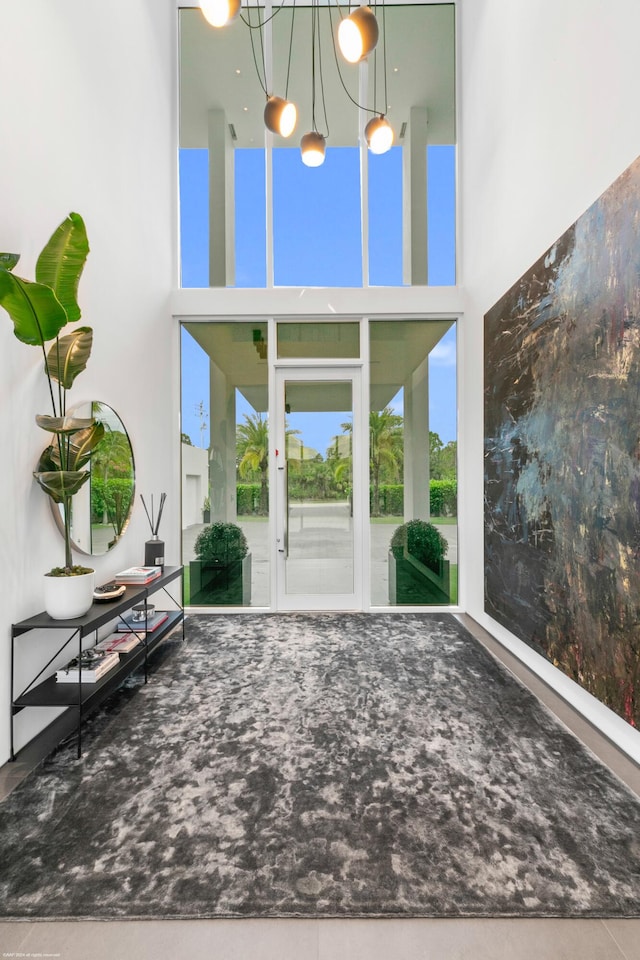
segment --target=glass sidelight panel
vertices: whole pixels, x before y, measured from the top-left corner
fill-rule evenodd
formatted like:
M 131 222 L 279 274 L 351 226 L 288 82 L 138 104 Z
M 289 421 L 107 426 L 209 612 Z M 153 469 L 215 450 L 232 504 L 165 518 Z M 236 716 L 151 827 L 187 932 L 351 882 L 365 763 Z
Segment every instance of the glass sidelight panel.
M 269 441 L 267 343 L 267 323 L 187 322 L 182 327 L 182 547 L 185 570 L 185 603 L 195 606 L 269 606 L 270 592 L 269 541 Z
M 456 351 L 455 324 L 448 320 L 372 321 L 370 322 L 370 410 L 369 415 L 371 586 L 372 605 L 447 605 L 457 602 L 457 522 Z
M 353 468 L 352 447 L 353 415 L 352 384 L 350 380 L 322 381 L 288 380 L 284 384 L 285 412 L 285 518 L 284 541 L 285 561 L 285 591 L 288 596 L 350 594 L 354 591 Z

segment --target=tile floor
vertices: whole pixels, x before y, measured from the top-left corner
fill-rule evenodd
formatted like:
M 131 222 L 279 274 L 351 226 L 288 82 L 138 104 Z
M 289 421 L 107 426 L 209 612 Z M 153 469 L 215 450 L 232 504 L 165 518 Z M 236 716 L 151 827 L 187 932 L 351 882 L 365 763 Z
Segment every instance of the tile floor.
M 511 919 L 443 920 L 271 920 L 44 922 L 0 922 L 0 957 L 54 957 L 66 960 L 217 960 L 640 960 L 640 920 L 515 920 Z M 595 730 L 468 617 L 461 615 L 460 620 L 514 673 L 522 679 L 618 776 L 640 795 L 640 769 Z M 0 797 L 6 796 L 39 760 L 37 750 L 23 750 L 18 761 L 0 768 Z M 51 731 L 52 744 L 64 731 L 65 721 Z

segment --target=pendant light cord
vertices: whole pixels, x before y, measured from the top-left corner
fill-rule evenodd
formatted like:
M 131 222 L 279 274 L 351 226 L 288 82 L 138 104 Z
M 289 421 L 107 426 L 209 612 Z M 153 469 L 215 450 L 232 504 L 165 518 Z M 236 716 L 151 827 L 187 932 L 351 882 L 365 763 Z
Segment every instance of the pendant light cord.
M 283 3 L 274 10 L 270 16 L 256 23 L 251 20 L 251 6 L 247 6 L 246 18 L 241 12 L 240 19 L 249 28 L 250 34 L 252 55 L 257 78 L 265 96 L 269 97 L 266 80 L 266 64 L 264 46 L 263 27 L 285 8 Z M 315 106 L 316 98 L 316 41 L 317 45 L 318 68 L 324 119 L 327 138 L 329 133 L 322 65 L 322 46 L 319 25 L 319 0 L 312 0 L 312 124 L 314 132 L 318 132 L 316 122 Z M 377 115 L 377 49 L 374 53 L 373 109 L 361 104 L 351 94 L 344 81 L 337 52 L 333 26 L 332 3 L 327 4 L 333 52 L 337 72 L 343 91 L 357 109 L 367 113 Z M 383 61 L 385 114 L 388 108 L 386 41 L 386 14 L 384 1 L 382 7 L 383 37 Z M 295 20 L 296 2 L 293 0 L 285 93 L 285 99 L 288 99 L 288 91 L 292 58 L 293 36 Z M 260 58 L 257 54 L 254 33 L 259 30 L 260 46 Z M 344 17 L 339 2 L 335 2 L 341 21 Z
M 312 79 L 312 128 L 314 132 L 318 132 L 316 123 L 315 112 L 316 87 L 315 72 L 316 50 L 316 26 L 317 4 L 317 0 L 312 0 L 311 17 L 312 61 L 311 67 Z
M 388 111 L 387 67 L 386 42 L 386 12 L 384 0 L 381 5 L 382 9 L 382 51 L 383 73 L 384 95 L 384 109 L 380 114 L 383 118 Z M 373 81 L 374 113 L 378 115 L 377 104 L 377 59 L 378 51 L 376 46 L 374 53 L 374 77 Z M 376 1 L 375 9 L 376 16 L 378 12 L 378 5 Z
M 247 5 L 247 17 L 240 13 L 240 19 L 249 28 L 253 61 L 257 77 L 265 96 L 269 96 L 266 80 L 266 63 L 265 58 L 263 28 L 274 19 L 276 15 L 284 9 L 283 3 L 274 10 L 270 16 L 256 23 L 251 22 L 251 7 Z M 293 0 L 292 9 L 292 16 L 288 62 L 285 99 L 288 97 L 288 90 L 292 53 L 293 30 L 294 26 L 296 4 Z M 256 52 L 254 34 L 255 29 L 259 31 L 260 45 L 260 58 L 262 69 L 261 73 Z
M 325 128 L 326 132 L 325 136 L 328 140 L 329 134 L 329 127 L 327 113 L 322 64 L 322 45 L 320 27 L 320 12 L 318 6 L 317 11 L 318 41 L 318 59 L 320 78 L 320 83 L 323 111 Z M 314 129 L 315 127 L 315 116 L 314 118 Z
M 331 11 L 331 2 L 328 4 L 331 26 L 331 33 L 334 56 L 338 76 L 343 89 L 349 100 L 360 110 L 364 112 L 376 114 L 376 111 L 359 103 L 351 94 L 345 85 L 340 68 L 340 65 L 337 53 L 333 25 L 333 21 Z M 341 18 L 342 20 L 342 14 L 338 5 Z
M 385 116 L 389 108 L 388 102 L 387 79 L 387 60 L 386 37 L 386 10 L 384 0 L 383 0 L 382 5 L 383 40 L 383 63 L 384 85 L 384 110 Z
M 261 30 L 267 23 L 271 22 L 284 7 L 283 3 L 275 9 L 271 15 L 262 21 L 256 24 L 251 23 L 249 17 L 245 18 L 241 11 L 240 18 L 244 24 L 252 30 L 257 29 Z M 248 4 L 247 9 L 248 16 L 251 8 Z M 259 9 L 257 2 L 256 4 L 256 10 Z
M 317 87 L 316 74 L 316 56 L 317 58 L 320 89 L 324 119 L 324 128 L 327 132 L 321 135 L 327 140 L 329 136 L 329 127 L 327 115 L 322 64 L 322 46 L 320 26 L 319 0 L 312 0 L 311 18 L 312 60 L 311 66 L 312 72 L 312 128 L 314 133 L 319 133 L 316 118 L 316 91 Z
M 293 6 L 291 22 L 290 40 L 288 58 L 287 73 L 285 91 L 285 99 L 288 100 L 288 92 L 290 72 L 292 57 L 292 52 L 293 36 L 296 7 L 296 0 L 293 0 Z
M 266 65 L 265 61 L 263 37 L 261 29 L 259 34 L 260 38 L 261 54 L 262 68 L 263 72 L 261 76 L 255 46 L 255 42 L 253 30 L 257 28 L 250 21 L 250 15 L 248 11 L 248 20 L 242 19 L 250 29 L 250 35 L 251 47 L 254 65 L 257 77 L 265 96 L 268 96 L 266 85 Z

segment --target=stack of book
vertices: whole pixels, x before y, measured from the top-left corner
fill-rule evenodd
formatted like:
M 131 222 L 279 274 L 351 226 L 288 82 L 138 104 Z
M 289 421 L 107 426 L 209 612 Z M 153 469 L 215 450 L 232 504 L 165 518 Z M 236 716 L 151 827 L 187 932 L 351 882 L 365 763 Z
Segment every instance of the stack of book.
M 63 683 L 67 682 L 72 683 L 94 683 L 119 664 L 119 657 L 117 653 L 94 649 L 84 651 L 80 659 L 76 658 L 56 673 L 56 681 Z
M 144 634 L 145 632 L 149 633 L 157 629 L 163 623 L 167 620 L 169 615 L 167 611 L 156 611 L 145 619 L 134 619 L 132 613 L 120 620 L 117 629 L 120 633 L 126 633 L 135 632 Z
M 121 633 L 115 632 L 106 637 L 97 644 L 95 649 L 112 653 L 114 652 L 118 654 L 131 652 L 142 642 L 141 638 L 135 633 Z
M 158 566 L 135 566 L 126 569 L 115 575 L 114 580 L 118 584 L 145 585 L 161 576 L 162 572 L 162 568 Z

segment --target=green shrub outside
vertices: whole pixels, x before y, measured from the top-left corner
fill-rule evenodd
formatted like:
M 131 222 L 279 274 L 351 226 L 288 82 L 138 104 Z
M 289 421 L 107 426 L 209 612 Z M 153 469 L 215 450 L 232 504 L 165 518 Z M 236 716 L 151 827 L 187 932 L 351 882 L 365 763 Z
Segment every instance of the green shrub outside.
M 238 483 L 236 487 L 237 514 L 247 516 L 259 513 L 260 497 L 260 483 Z
M 196 556 L 203 561 L 214 561 L 227 563 L 242 559 L 248 554 L 248 544 L 245 536 L 241 528 L 235 524 L 219 521 L 207 526 L 201 531 L 196 539 L 194 547 Z
M 133 481 L 129 478 L 110 478 L 106 482 L 100 478 L 92 476 L 91 481 L 91 517 L 92 523 L 102 523 L 106 512 L 110 520 L 117 516 L 125 517 L 128 515 L 134 488 Z M 120 497 L 122 502 L 117 503 Z
M 435 517 L 455 517 L 457 513 L 457 480 L 430 480 L 430 514 Z M 404 511 L 404 484 L 382 484 L 380 488 L 380 504 L 382 516 L 402 516 Z M 372 492 L 370 488 L 370 504 L 372 501 Z
M 403 524 L 395 530 L 391 540 L 391 551 L 396 558 L 402 558 L 405 549 L 410 555 L 436 573 L 440 573 L 440 562 L 446 554 L 448 549 L 448 542 L 434 525 L 422 520 L 415 519 Z
M 392 516 L 402 516 L 404 508 L 404 488 L 403 484 L 384 484 L 380 486 L 380 505 L 381 515 Z M 373 488 L 370 486 L 370 506 L 373 502 Z
M 457 516 L 457 480 L 430 480 L 430 512 L 432 516 Z
M 430 480 L 430 514 L 435 517 L 455 517 L 457 513 L 457 480 Z M 380 507 L 382 516 L 402 516 L 404 508 L 404 484 L 381 484 L 380 489 Z M 259 515 L 260 493 L 260 483 L 238 483 L 236 487 L 237 495 L 237 516 Z M 300 488 L 291 490 L 292 494 L 302 499 L 305 494 L 312 496 L 312 491 Z M 373 491 L 370 487 L 370 503 L 372 503 Z

